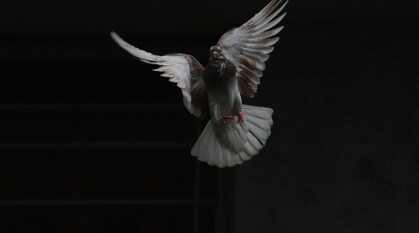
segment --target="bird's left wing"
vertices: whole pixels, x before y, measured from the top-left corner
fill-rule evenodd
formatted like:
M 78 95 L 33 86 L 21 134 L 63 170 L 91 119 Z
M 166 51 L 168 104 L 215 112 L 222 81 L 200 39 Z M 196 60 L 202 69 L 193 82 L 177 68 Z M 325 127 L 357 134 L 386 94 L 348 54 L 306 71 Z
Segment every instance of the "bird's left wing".
M 176 83 L 181 90 L 183 95 L 183 103 L 190 113 L 197 117 L 201 117 L 204 110 L 205 112 L 204 106 L 207 102 L 206 93 L 202 76 L 204 68 L 202 66 L 193 56 L 187 54 L 177 53 L 169 54 L 161 56 L 153 54 L 137 48 L 129 44 L 121 38 L 114 32 L 111 32 L 111 36 L 119 46 L 120 46 L 125 50 L 142 61 L 151 64 L 157 65 L 161 66 L 153 71 L 162 72 L 161 76 L 169 78 L 169 81 Z
M 281 5 L 282 0 L 272 0 L 271 2 L 244 24 L 225 33 L 220 39 L 217 44 L 221 47 L 222 52 L 226 58 L 230 60 L 235 65 L 237 69 L 236 77 L 238 78 L 238 83 L 241 94 L 251 98 L 253 98 L 256 92 L 265 67 L 265 61 L 269 59 L 269 54 L 273 51 L 274 47 L 273 46 L 280 38 L 276 36 L 283 28 L 283 26 L 274 28 L 284 17 L 286 13 L 281 13 L 287 2 L 287 1 Z

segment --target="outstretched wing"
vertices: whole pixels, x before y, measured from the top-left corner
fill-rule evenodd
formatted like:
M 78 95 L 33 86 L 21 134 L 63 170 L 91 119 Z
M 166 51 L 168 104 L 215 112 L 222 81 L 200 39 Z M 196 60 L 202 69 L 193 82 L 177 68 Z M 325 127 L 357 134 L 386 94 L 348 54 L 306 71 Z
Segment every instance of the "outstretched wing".
M 197 117 L 202 116 L 204 108 L 203 106 L 207 103 L 204 83 L 202 77 L 204 68 L 202 66 L 193 56 L 179 53 L 169 54 L 161 56 L 153 54 L 137 48 L 129 44 L 121 38 L 114 32 L 111 32 L 111 36 L 115 41 L 119 45 L 125 50 L 142 61 L 151 64 L 157 65 L 161 66 L 153 71 L 157 71 L 162 72 L 161 76 L 169 78 L 169 81 L 176 83 L 181 90 L 183 95 L 183 103 L 190 113 Z
M 274 49 L 273 45 L 280 39 L 276 36 L 283 28 L 283 26 L 274 28 L 284 17 L 286 13 L 280 14 L 287 3 L 287 1 L 278 8 L 282 0 L 273 0 L 252 18 L 238 28 L 234 28 L 224 34 L 217 43 L 221 48 L 223 54 L 228 59 L 236 66 L 237 70 L 236 76 L 239 82 L 238 83 L 241 94 L 248 97 L 253 98 L 256 92 L 265 68 L 265 61 L 269 59 L 269 55 Z

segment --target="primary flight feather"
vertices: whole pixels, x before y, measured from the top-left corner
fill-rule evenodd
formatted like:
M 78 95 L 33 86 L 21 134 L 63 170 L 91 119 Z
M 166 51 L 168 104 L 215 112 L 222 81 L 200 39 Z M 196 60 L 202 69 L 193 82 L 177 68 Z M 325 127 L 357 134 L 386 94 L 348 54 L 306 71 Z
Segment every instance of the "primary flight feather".
M 281 4 L 281 0 L 273 0 L 244 24 L 225 33 L 214 46 L 210 47 L 209 62 L 204 68 L 196 58 L 188 54 L 178 53 L 169 54 L 161 56 L 150 53 L 135 47 L 127 43 L 114 32 L 111 32 L 111 36 L 119 46 L 143 62 L 160 66 L 153 71 L 161 72 L 161 76 L 169 78 L 169 81 L 176 83 L 182 92 L 184 105 L 190 113 L 197 117 L 210 116 L 210 120 L 192 149 L 191 154 L 200 160 L 219 167 L 234 166 L 252 158 L 265 146 L 267 140 L 271 133 L 273 111 L 271 108 L 243 105 L 241 95 L 253 98 L 256 92 L 265 68 L 265 64 L 274 48 L 279 39 L 277 35 L 284 26 L 276 27 L 286 14 L 283 10 L 288 1 Z

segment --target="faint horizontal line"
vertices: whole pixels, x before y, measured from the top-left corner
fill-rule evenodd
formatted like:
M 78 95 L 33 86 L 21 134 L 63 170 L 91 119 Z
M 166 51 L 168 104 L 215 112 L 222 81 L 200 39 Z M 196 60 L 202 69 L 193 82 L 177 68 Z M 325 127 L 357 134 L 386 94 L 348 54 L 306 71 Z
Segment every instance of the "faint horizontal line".
M 153 104 L 20 104 L 0 105 L 0 109 L 13 109 L 11 110 L 18 109 L 57 109 L 158 109 L 156 108 L 163 109 L 179 109 L 184 108 L 183 105 L 179 104 L 155 103 Z
M 22 200 L 4 201 L 0 201 L 0 206 L 5 207 L 10 206 L 14 207 L 15 206 L 106 206 L 127 205 L 134 206 L 157 205 L 182 205 L 205 204 L 209 204 L 213 203 L 213 201 L 205 199 L 197 201 L 190 199 L 169 200 L 165 199 L 147 199 L 145 200 Z
M 22 148 L 20 149 L 31 148 L 52 148 L 52 149 L 56 148 L 60 149 L 61 148 L 152 148 L 150 149 L 157 148 L 187 148 L 192 146 L 192 142 L 125 142 L 127 143 L 121 142 L 122 143 L 116 142 L 109 142 L 87 143 L 69 142 L 67 143 L 0 143 L 0 149 L 17 149 Z

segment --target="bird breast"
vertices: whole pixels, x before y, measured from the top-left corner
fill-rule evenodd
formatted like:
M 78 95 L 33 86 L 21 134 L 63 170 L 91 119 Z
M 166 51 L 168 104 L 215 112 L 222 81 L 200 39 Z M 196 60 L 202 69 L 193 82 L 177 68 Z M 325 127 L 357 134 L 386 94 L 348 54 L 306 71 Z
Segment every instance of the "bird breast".
M 237 71 L 233 64 L 226 59 L 218 59 L 216 60 L 210 61 L 210 62 L 205 69 L 205 74 L 206 78 L 205 78 L 207 82 L 216 83 L 223 83 L 230 82 L 234 80 L 235 80 L 236 71 Z

